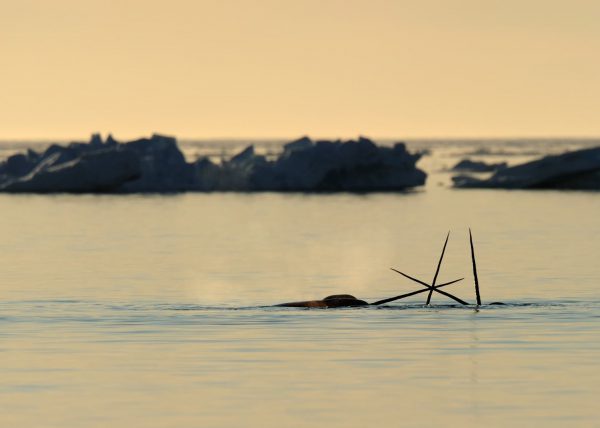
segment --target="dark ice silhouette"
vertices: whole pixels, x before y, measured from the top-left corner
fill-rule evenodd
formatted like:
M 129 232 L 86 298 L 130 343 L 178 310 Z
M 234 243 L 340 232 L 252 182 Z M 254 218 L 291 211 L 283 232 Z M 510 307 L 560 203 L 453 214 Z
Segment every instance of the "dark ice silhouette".
M 547 156 L 540 159 L 500 170 L 487 179 L 479 179 L 468 176 L 459 176 L 453 177 L 454 187 L 465 188 L 493 188 L 516 189 L 564 189 L 587 190 L 600 190 L 600 147 L 569 152 L 558 155 Z
M 506 162 L 492 163 L 488 163 L 481 161 L 474 161 L 467 158 L 460 161 L 452 167 L 453 171 L 473 172 L 477 173 L 492 172 L 508 167 Z
M 25 154 L 13 155 L 0 164 L 0 192 L 63 192 L 86 193 L 105 192 L 120 193 L 202 191 L 392 191 L 423 185 L 427 175 L 415 166 L 421 155 L 409 153 L 403 143 L 397 143 L 392 147 L 381 147 L 362 137 L 355 141 L 313 141 L 307 137 L 286 144 L 281 155 L 273 161 L 255 153 L 252 145 L 222 164 L 213 163 L 209 158 L 202 158 L 192 163 L 187 163 L 174 138 L 158 135 L 123 143 L 116 142 L 110 135 L 105 142 L 97 134 L 87 143 L 72 143 L 66 146 L 52 145 L 41 154 L 29 149 Z

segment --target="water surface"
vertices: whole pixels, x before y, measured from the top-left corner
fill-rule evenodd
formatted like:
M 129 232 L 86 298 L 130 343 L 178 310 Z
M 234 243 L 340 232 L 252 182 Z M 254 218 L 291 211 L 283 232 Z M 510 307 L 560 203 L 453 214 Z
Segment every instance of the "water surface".
M 136 196 L 0 195 L 0 249 L 0 409 L 5 426 L 79 427 L 84 426 L 306 427 L 429 426 L 441 425 L 592 426 L 599 424 L 600 360 L 600 222 L 600 192 L 453 190 L 441 185 L 449 182 L 447 173 L 433 172 L 425 189 L 404 193 L 317 195 L 293 194 L 197 194 Z M 436 294 L 431 307 L 424 307 L 425 294 L 380 308 L 313 310 L 268 307 L 278 303 L 347 292 L 370 302 L 420 288 L 390 270 L 391 266 L 430 282 L 447 229 L 453 230 L 440 280 L 466 279 L 445 289 L 474 303 L 467 226 L 473 227 L 484 303 L 503 301 L 505 306 L 461 307 Z M 479 148 L 454 144 L 421 162 L 436 171 L 458 160 L 452 153 Z

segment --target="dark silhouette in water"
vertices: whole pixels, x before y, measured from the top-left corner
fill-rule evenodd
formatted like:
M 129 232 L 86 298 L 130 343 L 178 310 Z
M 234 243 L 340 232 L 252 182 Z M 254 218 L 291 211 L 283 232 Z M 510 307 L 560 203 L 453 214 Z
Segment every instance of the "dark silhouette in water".
M 292 307 L 323 308 L 336 307 L 346 307 L 367 306 L 370 304 L 365 301 L 358 299 L 352 295 L 344 294 L 339 295 L 332 295 L 320 300 L 304 301 L 285 303 L 277 305 L 275 306 Z
M 422 281 L 393 268 L 392 270 L 407 278 L 420 284 L 427 288 L 381 300 L 371 303 L 358 299 L 351 295 L 345 294 L 329 296 L 321 300 L 317 300 L 293 302 L 280 304 L 275 306 L 291 307 L 322 308 L 353 307 L 364 306 L 375 306 L 380 305 L 422 293 L 428 292 L 428 296 L 426 301 L 426 305 L 430 304 L 432 295 L 434 291 L 452 299 L 463 305 L 469 305 L 469 303 L 447 292 L 440 290 L 441 288 L 463 280 L 465 278 L 460 278 L 452 281 L 436 285 L 437 280 L 445 252 L 449 237 L 450 232 L 448 232 L 438 263 L 434 277 L 431 284 Z M 470 244 L 475 287 L 477 306 L 481 306 L 481 300 L 480 296 L 473 241 L 471 231 L 469 228 Z M 503 304 L 498 301 L 491 304 Z

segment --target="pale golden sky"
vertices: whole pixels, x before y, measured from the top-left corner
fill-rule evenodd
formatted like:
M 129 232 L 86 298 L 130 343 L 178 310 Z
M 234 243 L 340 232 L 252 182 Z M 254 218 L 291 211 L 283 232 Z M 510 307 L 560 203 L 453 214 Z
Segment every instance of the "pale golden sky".
M 600 0 L 234 0 L 0 0 L 0 138 L 85 138 L 91 131 L 113 132 L 117 138 L 129 138 L 157 131 L 187 138 L 237 137 L 295 137 L 302 134 L 325 137 L 348 137 L 362 134 L 375 137 L 600 136 Z

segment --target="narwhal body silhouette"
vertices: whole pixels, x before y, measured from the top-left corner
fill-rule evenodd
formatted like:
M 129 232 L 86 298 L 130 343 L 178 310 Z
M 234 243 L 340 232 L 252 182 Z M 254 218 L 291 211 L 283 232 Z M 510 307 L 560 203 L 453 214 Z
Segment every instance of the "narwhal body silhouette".
M 285 303 L 277 305 L 275 306 L 292 307 L 322 308 L 352 307 L 363 306 L 369 306 L 368 302 L 358 299 L 352 295 L 344 294 L 332 295 L 320 300 L 304 301 Z

